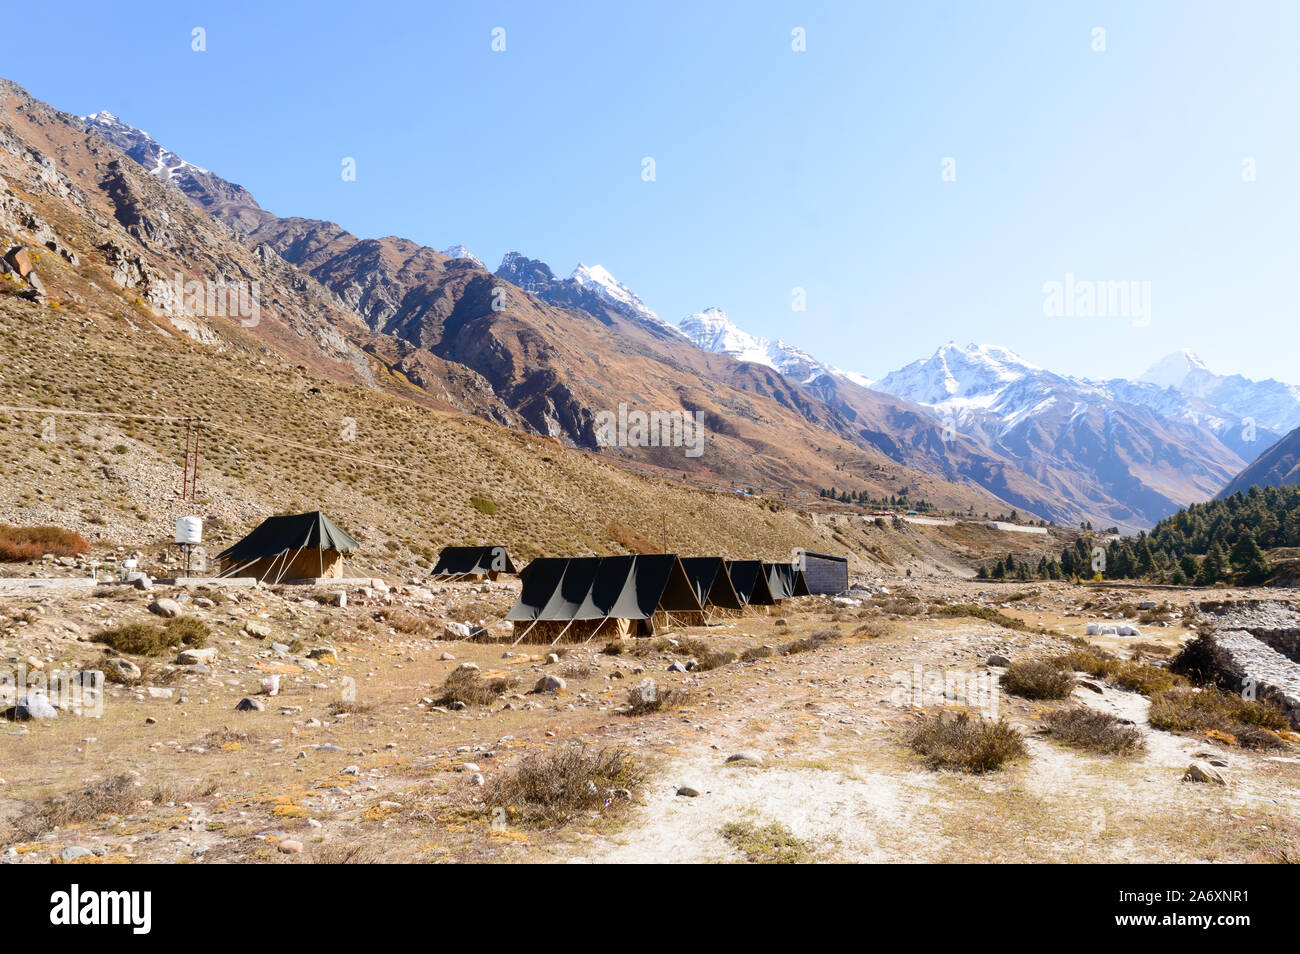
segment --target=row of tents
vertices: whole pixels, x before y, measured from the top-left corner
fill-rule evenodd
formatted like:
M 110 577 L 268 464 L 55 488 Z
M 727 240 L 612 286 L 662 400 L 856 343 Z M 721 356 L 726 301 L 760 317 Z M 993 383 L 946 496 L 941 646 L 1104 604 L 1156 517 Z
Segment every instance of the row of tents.
M 532 560 L 520 574 L 503 546 L 444 547 L 431 575 L 441 581 L 497 579 L 501 574 L 519 574 L 522 584 L 519 598 L 507 614 L 519 640 L 548 641 L 588 639 L 602 631 L 610 635 L 650 635 L 663 626 L 704 625 L 722 617 L 743 615 L 746 611 L 764 612 L 788 599 L 819 593 L 842 592 L 847 586 L 847 559 L 801 551 L 796 562 L 785 563 L 662 554 L 616 556 L 545 557 Z M 322 512 L 269 517 L 242 540 L 219 554 L 223 576 L 242 574 L 276 582 L 344 577 L 342 555 L 358 547 L 358 543 Z
M 610 636 L 651 635 L 660 627 L 703 625 L 721 617 L 738 616 L 752 608 L 763 612 L 789 598 L 810 595 L 803 572 L 792 564 L 726 560 L 720 557 L 680 557 L 674 554 L 538 558 L 523 570 L 520 596 L 505 618 L 512 622 L 517 641 L 556 642 L 563 638 L 586 641 L 602 632 Z

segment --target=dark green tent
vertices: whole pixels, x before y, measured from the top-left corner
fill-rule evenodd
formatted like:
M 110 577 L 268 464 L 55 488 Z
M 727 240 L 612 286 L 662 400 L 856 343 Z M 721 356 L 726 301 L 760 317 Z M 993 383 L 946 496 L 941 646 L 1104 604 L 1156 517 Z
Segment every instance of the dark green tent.
M 712 606 L 730 609 L 742 609 L 744 604 L 737 594 L 722 558 L 718 557 L 688 557 L 681 560 L 683 568 L 701 605 L 707 607 Z
M 449 546 L 442 549 L 432 573 L 434 577 L 447 577 L 486 576 L 494 579 L 499 573 L 516 574 L 517 570 L 503 546 Z
M 592 621 L 597 620 L 651 620 L 656 612 L 699 612 L 703 609 L 676 554 L 626 556 L 554 558 L 540 558 L 532 561 L 521 573 L 522 586 L 519 598 L 505 618 L 515 623 Z
M 776 605 L 767 580 L 762 561 L 752 560 L 750 561 L 726 561 L 727 571 L 736 593 L 744 605 L 767 606 Z
M 803 571 L 789 563 L 764 563 L 764 569 L 770 591 L 774 599 L 778 601 L 794 597 L 811 595 Z
M 519 598 L 504 619 L 513 621 L 526 621 L 542 619 L 541 615 L 560 580 L 569 561 L 565 558 L 540 558 L 532 561 L 526 566 L 520 575 L 522 584 Z
M 357 542 L 320 511 L 306 513 L 271 517 L 265 520 L 249 534 L 216 556 L 223 565 L 223 574 L 238 572 L 261 579 L 272 575 L 277 580 L 342 576 L 341 554 L 359 547 Z
M 277 555 L 287 550 L 306 549 L 331 549 L 345 552 L 358 548 L 359 544 L 322 512 L 315 512 L 269 517 L 245 537 L 218 555 L 219 560 L 252 560 Z

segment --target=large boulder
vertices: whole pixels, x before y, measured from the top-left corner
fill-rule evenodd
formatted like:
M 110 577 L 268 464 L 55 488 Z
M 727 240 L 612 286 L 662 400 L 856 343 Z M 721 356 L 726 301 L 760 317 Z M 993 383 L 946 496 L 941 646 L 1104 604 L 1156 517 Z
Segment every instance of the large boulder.
M 15 718 L 19 720 L 42 719 L 56 718 L 58 714 L 57 710 L 44 695 L 38 692 L 29 692 L 18 699 L 15 706 Z
M 25 280 L 32 271 L 33 267 L 28 251 L 25 246 L 19 245 L 12 248 L 5 254 L 4 259 L 11 269 Z
M 108 675 L 113 676 L 117 682 L 134 683 L 141 678 L 142 673 L 139 667 L 129 660 L 117 657 L 113 657 L 104 662 L 104 669 Z
M 535 693 L 553 693 L 566 689 L 566 683 L 564 679 L 558 676 L 552 675 L 545 675 L 539 679 L 532 691 Z
M 215 661 L 218 652 L 216 648 L 210 647 L 206 648 L 190 648 L 179 651 L 175 662 L 180 665 L 208 665 Z
M 1206 783 L 1221 785 L 1226 785 L 1226 780 L 1220 771 L 1215 767 L 1204 761 L 1194 761 L 1188 767 L 1183 777 L 1183 781 Z
M 147 607 L 150 612 L 167 619 L 179 617 L 184 613 L 183 609 L 179 603 L 169 598 L 163 597 L 157 599 Z

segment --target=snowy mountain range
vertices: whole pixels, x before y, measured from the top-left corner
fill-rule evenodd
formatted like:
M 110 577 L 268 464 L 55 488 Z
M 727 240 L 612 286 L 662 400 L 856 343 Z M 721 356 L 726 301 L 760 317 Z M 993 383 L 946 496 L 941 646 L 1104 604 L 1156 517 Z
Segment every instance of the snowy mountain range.
M 1041 369 L 999 345 L 946 346 L 876 382 L 826 363 L 778 337 L 775 341 L 744 331 L 719 308 L 708 308 L 671 325 L 603 266 L 580 264 L 564 279 L 543 262 L 509 251 L 494 274 L 544 303 L 615 331 L 626 318 L 648 331 L 665 356 L 686 345 L 777 373 L 733 375 L 728 379 L 805 416 L 806 421 L 946 480 L 971 481 L 1028 510 L 1066 521 L 1085 515 L 1130 529 L 1149 525 L 1185 503 L 1209 498 L 1285 433 L 1300 425 L 1300 387 L 1215 373 L 1192 354 L 1181 351 L 1162 360 L 1138 380 L 1092 381 Z M 265 244 L 342 296 L 373 328 L 425 341 L 427 290 L 452 277 L 468 291 L 481 286 L 463 269 L 446 271 L 440 263 L 449 258 L 488 271 L 463 244 L 437 253 L 405 240 L 359 240 L 332 223 L 278 217 L 260 207 L 248 191 L 176 155 L 106 111 L 81 119 L 85 126 L 239 233 Z M 568 420 L 578 432 L 581 408 L 570 386 L 547 379 L 557 411 L 541 405 L 535 415 L 553 429 Z M 406 261 L 403 281 L 381 274 L 384 255 Z
M 1079 409 L 1091 406 L 1145 408 L 1168 421 L 1207 431 L 1247 463 L 1300 423 L 1300 389 L 1273 381 L 1255 382 L 1238 375 L 1216 375 L 1191 352 L 1179 352 L 1162 359 L 1137 381 L 1118 379 L 1096 381 L 1059 375 L 1035 366 L 1002 347 L 972 344 L 963 349 L 949 342 L 928 359 L 922 359 L 884 377 L 875 387 L 926 407 L 960 429 L 967 429 L 988 443 L 995 443 L 1024 422 L 1064 401 Z
M 1177 391 L 1243 419 L 1250 418 L 1261 428 L 1284 434 L 1300 425 L 1300 386 L 1284 383 L 1271 379 L 1256 382 L 1241 375 L 1222 375 L 1214 373 L 1192 352 L 1184 350 L 1165 357 L 1142 376 L 1141 381 Z
M 803 384 L 811 384 L 824 375 L 847 381 L 862 387 L 870 387 L 872 382 L 864 376 L 844 371 L 819 361 L 807 353 L 779 339 L 774 341 L 747 333 L 732 322 L 724 311 L 716 307 L 711 307 L 680 320 L 678 328 L 696 347 L 712 353 L 725 354 L 739 360 L 767 366 Z

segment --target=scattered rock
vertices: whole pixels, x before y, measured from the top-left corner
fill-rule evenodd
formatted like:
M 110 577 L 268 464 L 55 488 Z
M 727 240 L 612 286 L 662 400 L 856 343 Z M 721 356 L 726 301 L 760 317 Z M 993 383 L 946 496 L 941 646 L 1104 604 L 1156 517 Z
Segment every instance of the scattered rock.
M 534 693 L 540 693 L 557 692 L 566 688 L 566 683 L 564 679 L 558 676 L 552 675 L 545 675 L 539 679 L 532 691 Z
M 181 650 L 176 657 L 176 664 L 181 665 L 196 665 L 200 664 L 207 665 L 215 661 L 218 651 L 213 647 L 205 648 L 192 648 Z
M 49 719 L 57 717 L 58 712 L 45 696 L 38 692 L 30 692 L 17 699 L 14 715 L 17 720 L 24 721 L 34 719 Z
M 1194 761 L 1188 767 L 1181 780 L 1186 781 L 1226 785 L 1226 780 L 1220 771 L 1209 763 L 1202 761 Z
M 111 673 L 117 681 L 128 683 L 137 682 L 141 677 L 142 673 L 139 667 L 129 660 L 117 656 L 106 660 L 103 665 L 107 673 Z
M 156 615 L 169 619 L 179 617 L 183 614 L 183 610 L 180 604 L 172 599 L 164 597 L 155 600 L 148 606 L 148 610 Z

